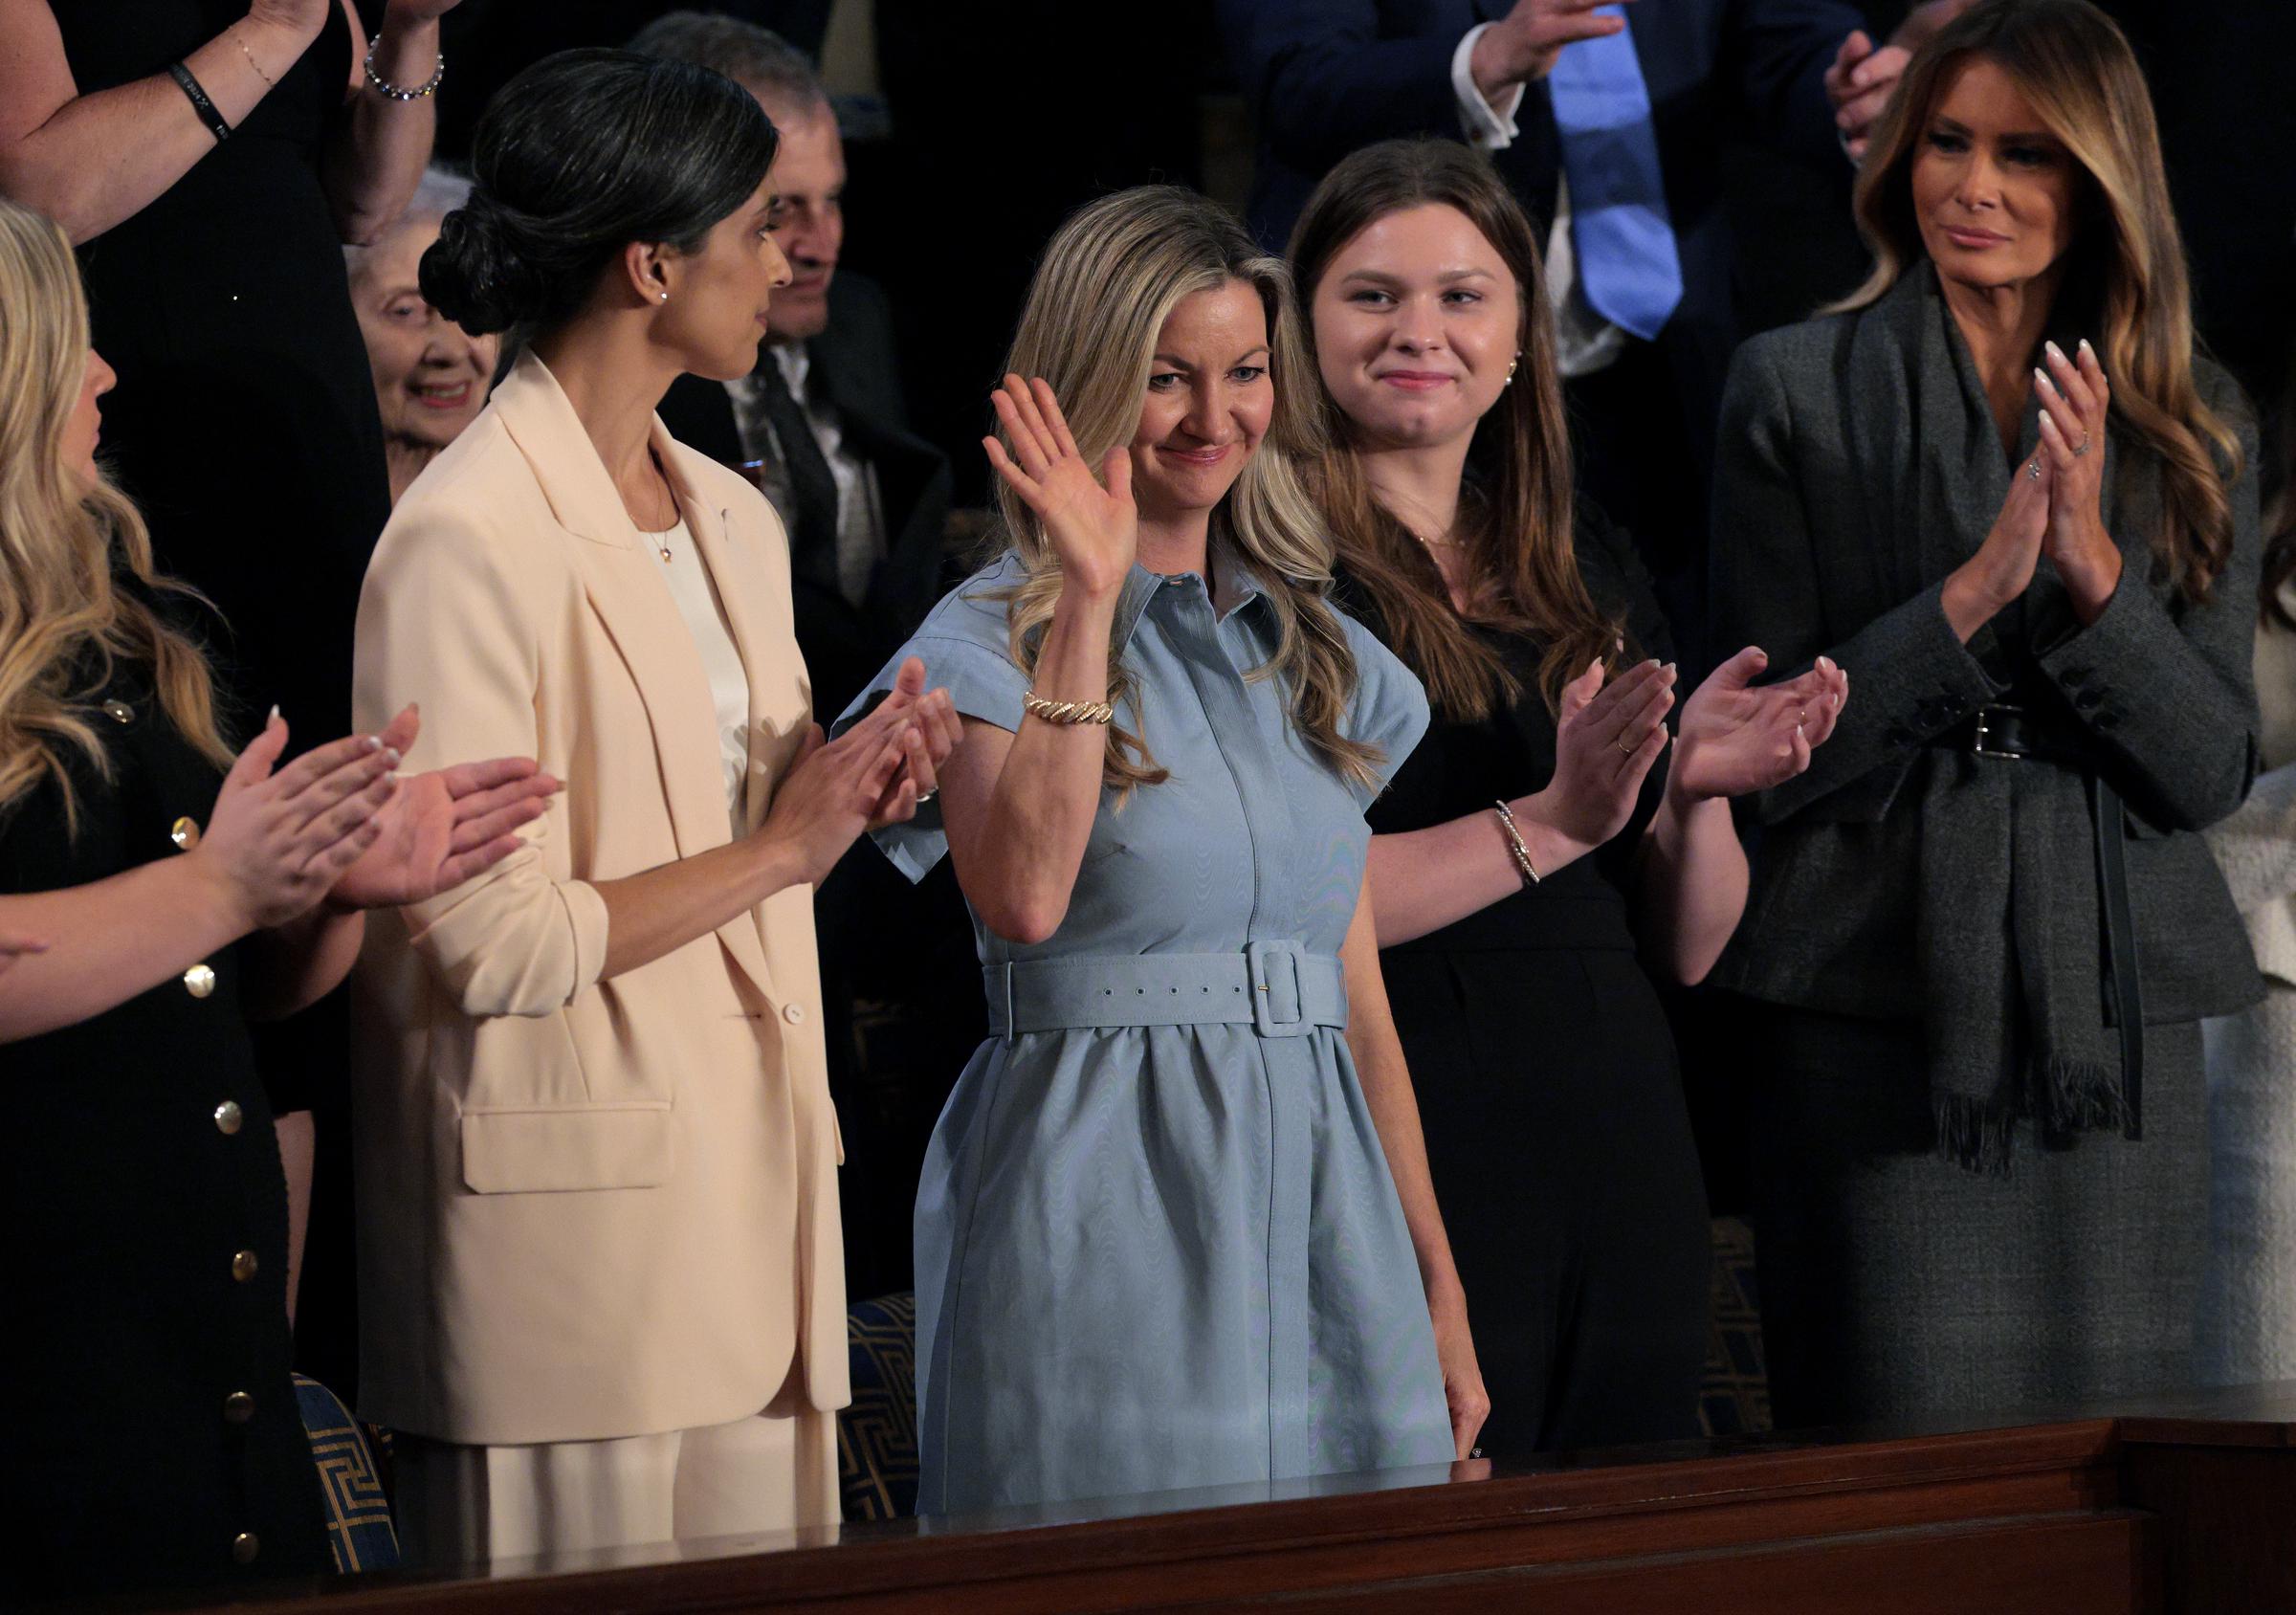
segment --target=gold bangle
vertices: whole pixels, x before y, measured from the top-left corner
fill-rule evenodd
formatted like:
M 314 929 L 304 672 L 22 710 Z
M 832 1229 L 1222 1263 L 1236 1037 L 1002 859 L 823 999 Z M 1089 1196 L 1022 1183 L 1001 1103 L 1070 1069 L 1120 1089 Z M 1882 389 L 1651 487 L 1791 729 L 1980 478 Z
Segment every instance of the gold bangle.
M 1024 694 L 1024 712 L 1054 724 L 1110 724 L 1113 719 L 1113 706 L 1105 701 L 1053 701 L 1045 699 L 1030 691 Z
M 1494 803 L 1494 809 L 1509 846 L 1512 857 L 1526 887 L 1538 885 L 1542 878 L 1530 855 L 1509 806 L 1502 800 Z

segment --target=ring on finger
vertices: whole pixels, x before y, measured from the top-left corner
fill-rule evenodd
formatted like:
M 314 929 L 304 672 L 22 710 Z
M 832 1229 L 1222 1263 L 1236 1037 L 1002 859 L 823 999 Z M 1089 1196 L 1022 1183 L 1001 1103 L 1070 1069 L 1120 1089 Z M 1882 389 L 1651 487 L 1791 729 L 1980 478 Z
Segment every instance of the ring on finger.
M 2092 446 L 2092 440 L 2090 434 L 2085 431 L 2083 440 L 2072 452 L 2075 457 L 2083 456 L 2089 453 Z
M 1630 757 L 1634 754 L 1635 748 L 1629 744 L 1622 738 L 1614 742 L 1618 750 L 1623 755 Z
M 2040 479 L 2042 473 L 2041 461 L 2037 458 L 2027 463 L 2026 470 L 2029 478 L 2036 480 Z
M 935 799 L 938 794 L 938 785 L 918 793 L 916 799 L 916 805 L 921 807 Z

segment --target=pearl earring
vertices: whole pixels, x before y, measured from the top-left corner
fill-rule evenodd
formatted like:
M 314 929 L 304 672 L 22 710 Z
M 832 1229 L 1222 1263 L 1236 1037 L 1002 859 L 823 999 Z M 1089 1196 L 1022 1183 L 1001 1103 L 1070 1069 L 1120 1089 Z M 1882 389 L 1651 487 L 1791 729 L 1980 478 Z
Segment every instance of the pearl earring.
M 1520 361 L 1519 353 L 1511 361 L 1509 369 L 1502 385 L 1510 385 L 1516 375 Z
M 665 290 L 659 294 L 660 300 L 666 302 L 669 299 L 670 294 Z

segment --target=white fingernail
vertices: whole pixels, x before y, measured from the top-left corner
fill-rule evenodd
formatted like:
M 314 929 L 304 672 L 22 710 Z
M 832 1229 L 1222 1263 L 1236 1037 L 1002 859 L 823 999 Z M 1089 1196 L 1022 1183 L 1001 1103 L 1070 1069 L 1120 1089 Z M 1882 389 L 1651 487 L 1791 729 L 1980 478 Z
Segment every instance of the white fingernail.
M 2079 351 L 2093 357 L 2093 349 L 2088 340 L 2083 337 L 2078 343 Z
M 266 721 L 266 728 L 272 722 L 279 719 L 281 715 L 279 704 L 274 703 L 270 709 Z
M 2061 362 L 2064 362 L 2065 356 L 2060 347 L 2053 341 L 2049 341 L 2044 343 L 2046 351 L 2053 357 Z
M 380 736 L 371 735 L 363 738 L 363 748 L 370 753 L 383 749 L 384 743 Z

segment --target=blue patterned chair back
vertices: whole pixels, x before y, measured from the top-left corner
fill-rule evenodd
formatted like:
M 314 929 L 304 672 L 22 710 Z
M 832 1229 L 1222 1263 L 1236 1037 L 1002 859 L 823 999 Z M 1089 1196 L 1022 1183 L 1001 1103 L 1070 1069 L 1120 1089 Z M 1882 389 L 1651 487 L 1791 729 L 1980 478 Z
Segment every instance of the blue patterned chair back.
M 840 1487 L 844 1518 L 850 1521 L 890 1519 L 914 1514 L 918 1475 L 915 1356 L 916 1304 L 914 1294 L 903 1293 L 853 1303 L 849 1309 L 849 1343 L 852 1402 L 838 1417 Z
M 328 1535 L 336 1570 L 342 1574 L 397 1567 L 400 1557 L 383 1480 L 364 1431 L 330 1389 L 316 1381 L 298 1373 L 294 1378 L 299 1412 L 309 1437 L 324 1500 Z

